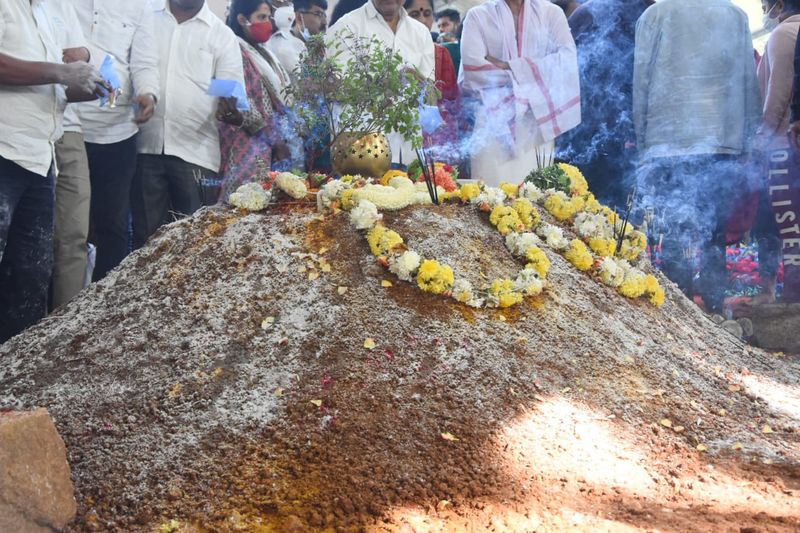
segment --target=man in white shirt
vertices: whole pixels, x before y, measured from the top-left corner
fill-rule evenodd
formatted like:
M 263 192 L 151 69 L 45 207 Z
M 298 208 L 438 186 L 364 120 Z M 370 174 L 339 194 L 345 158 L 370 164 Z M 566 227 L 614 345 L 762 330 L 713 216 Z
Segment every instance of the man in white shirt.
M 334 24 L 328 32 L 329 42 L 345 40 L 351 32 L 356 38 L 375 36 L 403 58 L 408 68 L 413 68 L 421 78 L 433 80 L 435 72 L 435 57 L 434 44 L 429 31 L 425 25 L 409 17 L 400 0 L 369 0 L 365 5 L 345 15 Z M 396 132 L 386 132 L 392 154 L 392 162 L 408 165 L 417 158 L 410 142 Z
M 0 107 L 3 111 L 0 115 L 0 343 L 4 342 L 44 316 L 53 258 L 53 209 L 54 205 L 53 144 L 61 136 L 63 112 L 67 99 L 90 98 L 102 78 L 92 66 L 84 62 L 62 63 L 62 51 L 49 34 L 49 20 L 42 0 L 3 0 L 0 4 Z
M 136 136 L 140 125 L 148 121 L 155 110 L 159 87 L 158 58 L 153 27 L 153 13 L 149 2 L 140 0 L 60 0 L 71 2 L 75 8 L 83 32 L 88 40 L 93 64 L 99 67 L 108 55 L 114 58 L 115 71 L 121 83 L 121 92 L 113 107 L 108 104 L 102 106 L 95 102 L 79 105 L 78 112 L 86 144 L 91 180 L 91 212 L 93 232 L 91 238 L 98 250 L 93 276 L 94 281 L 101 279 L 124 259 L 130 249 L 128 225 L 130 190 L 136 166 Z
M 293 6 L 289 5 L 276 8 L 274 15 L 275 24 L 278 30 L 264 46 L 275 55 L 286 71 L 292 74 L 299 65 L 302 54 L 306 51 L 306 39 L 325 32 L 327 28 L 327 12 L 328 4 L 326 0 L 295 0 Z
M 236 36 L 208 7 L 203 0 L 163 0 L 155 12 L 155 25 L 161 80 L 159 105 L 152 120 L 142 126 L 138 144 L 138 157 L 131 202 L 134 226 L 134 246 L 141 247 L 155 230 L 170 219 L 170 212 L 189 215 L 203 205 L 216 203 L 217 197 L 211 197 L 209 183 L 216 183 L 221 160 L 217 115 L 218 100 L 206 94 L 212 79 L 235 80 L 244 85 L 241 51 Z

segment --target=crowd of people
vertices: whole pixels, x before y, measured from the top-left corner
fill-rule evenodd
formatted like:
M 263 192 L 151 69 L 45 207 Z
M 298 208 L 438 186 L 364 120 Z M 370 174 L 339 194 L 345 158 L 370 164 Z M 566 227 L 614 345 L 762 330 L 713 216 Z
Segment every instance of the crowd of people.
M 772 31 L 763 58 L 755 53 L 746 15 L 729 0 L 440 0 L 338 0 L 328 22 L 329 0 L 233 0 L 223 21 L 201 0 L 3 0 L 0 10 L 0 343 L 6 341 L 79 293 L 89 281 L 103 278 L 165 223 L 222 200 L 241 183 L 264 178 L 273 170 L 325 170 L 325 161 L 310 159 L 307 143 L 294 134 L 292 105 L 285 88 L 298 81 L 309 39 L 323 34 L 328 43 L 349 35 L 376 37 L 402 57 L 406 67 L 437 86 L 444 126 L 431 137 L 441 154 L 462 166 L 462 174 L 492 184 L 522 181 L 532 169 L 562 159 L 580 166 L 600 200 L 619 209 L 636 204 L 650 225 L 659 227 L 664 272 L 689 295 L 698 292 L 709 312 L 722 312 L 725 287 L 725 246 L 749 231 L 757 240 L 765 288 L 761 301 L 774 302 L 778 265 L 784 261 L 784 301 L 800 302 L 800 171 L 797 154 L 800 117 L 798 34 L 800 27 L 800 0 L 762 0 L 765 27 Z M 416 159 L 408 139 L 386 131 L 396 166 Z M 210 96 L 212 82 L 222 80 L 245 93 Z M 693 253 L 700 249 L 700 279 L 695 279 Z M 96 249 L 93 267 L 87 268 L 89 243 Z

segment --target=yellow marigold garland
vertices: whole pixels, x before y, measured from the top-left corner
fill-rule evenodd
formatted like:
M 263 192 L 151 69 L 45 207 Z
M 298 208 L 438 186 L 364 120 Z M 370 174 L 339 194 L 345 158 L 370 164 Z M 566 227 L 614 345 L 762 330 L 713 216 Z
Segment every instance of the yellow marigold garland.
M 516 198 L 518 194 L 519 189 L 519 185 L 514 184 L 506 182 L 502 182 L 498 187 L 505 193 L 508 198 Z
M 507 308 L 520 303 L 523 299 L 523 294 L 516 290 L 514 281 L 507 279 L 498 279 L 493 281 L 489 289 L 489 296 L 497 300 L 497 306 L 501 308 Z
M 514 200 L 511 206 L 517 213 L 521 222 L 525 229 L 531 229 L 537 226 L 541 220 L 541 215 L 537 209 L 533 205 L 530 200 L 523 198 L 519 198 Z
M 519 215 L 513 207 L 502 205 L 500 205 L 492 209 L 490 216 L 490 221 L 498 230 L 504 236 L 513 231 L 519 231 L 523 225 Z
M 378 256 L 386 255 L 391 251 L 403 245 L 403 240 L 401 236 L 393 230 L 390 230 L 379 224 L 373 227 L 369 232 L 367 236 L 367 240 L 373 255 Z
M 528 263 L 526 268 L 529 268 L 536 271 L 540 278 L 546 279 L 551 266 L 551 262 L 545 253 L 540 247 L 532 246 L 526 251 L 526 258 Z
M 466 203 L 480 195 L 481 191 L 481 186 L 477 183 L 468 183 L 461 186 L 460 191 L 460 197 L 462 201 Z
M 594 259 L 587 247 L 580 239 L 575 239 L 571 241 L 570 246 L 564 253 L 564 257 L 574 266 L 579 270 L 584 271 L 591 269 L 594 264 Z
M 526 294 L 539 294 L 551 265 L 546 254 L 537 246 L 522 247 L 534 242 L 520 232 L 536 228 L 541 222 L 541 215 L 529 198 L 543 202 L 544 208 L 559 221 L 572 221 L 578 212 L 602 213 L 609 224 L 620 231 L 619 218 L 614 211 L 599 203 L 589 190 L 585 178 L 575 166 L 559 164 L 571 182 L 571 196 L 558 193 L 532 195 L 513 184 L 504 183 L 497 189 L 486 188 L 476 183 L 469 183 L 444 196 L 444 200 L 459 199 L 465 203 L 479 204 L 482 210 L 490 211 L 490 221 L 502 235 L 518 234 L 524 239 L 513 241 L 510 246 L 520 254 L 525 250 L 526 267 L 515 281 L 508 279 L 496 279 L 488 287 L 485 294 L 491 306 L 509 307 L 521 302 Z M 614 258 L 617 243 L 615 239 L 598 236 L 572 240 L 568 248 L 560 253 L 574 266 L 581 271 L 589 271 L 601 265 L 596 274 L 603 283 L 616 288 L 620 294 L 629 298 L 647 297 L 654 306 L 662 306 L 665 300 L 665 293 L 657 278 L 630 266 L 625 260 L 636 262 L 647 247 L 646 236 L 629 226 L 626 230 L 618 260 Z M 435 294 L 448 294 L 458 301 L 479 307 L 483 301 L 466 280 L 456 280 L 452 268 L 429 258 L 420 264 L 416 276 L 417 284 L 421 290 Z M 406 249 L 402 237 L 378 223 L 366 235 L 373 255 L 381 256 L 385 266 L 392 258 L 384 257 Z M 359 200 L 359 195 L 349 188 L 340 193 L 340 203 L 343 209 L 352 209 Z M 403 172 L 389 172 L 385 174 L 381 182 L 388 185 Z M 348 176 L 351 187 L 364 186 L 356 178 Z M 503 202 L 504 196 L 510 200 L 510 206 Z
M 425 292 L 429 292 L 435 294 L 442 294 L 450 290 L 453 286 L 455 282 L 454 273 L 451 267 L 439 263 L 438 261 L 429 259 L 422 262 L 419 268 L 417 276 L 417 281 L 419 288 Z

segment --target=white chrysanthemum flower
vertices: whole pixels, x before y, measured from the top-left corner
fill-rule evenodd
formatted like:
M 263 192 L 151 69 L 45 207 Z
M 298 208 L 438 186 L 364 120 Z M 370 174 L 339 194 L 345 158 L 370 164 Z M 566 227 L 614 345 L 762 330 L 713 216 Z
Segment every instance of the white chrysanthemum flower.
M 232 206 L 250 211 L 260 211 L 266 208 L 270 201 L 271 197 L 271 193 L 265 190 L 260 183 L 248 183 L 241 186 L 233 193 L 229 196 L 228 201 Z
M 537 246 L 542 242 L 536 234 L 529 232 L 522 233 L 510 232 L 506 237 L 505 243 L 510 252 L 514 255 L 519 256 L 526 256 L 528 249 L 534 246 Z
M 540 294 L 544 288 L 544 281 L 539 276 L 537 272 L 533 269 L 523 269 L 518 275 L 515 281 L 515 289 L 524 293 L 529 296 Z
M 550 198 L 552 196 L 556 196 L 560 198 L 563 202 L 567 202 L 571 199 L 565 192 L 558 190 L 552 189 L 548 189 L 545 193 L 546 198 Z
M 575 217 L 574 226 L 579 235 L 586 238 L 596 238 L 609 239 L 613 237 L 613 229 L 603 214 L 594 214 L 587 212 L 581 212 Z
M 306 185 L 305 180 L 289 172 L 282 172 L 276 177 L 275 184 L 278 188 L 291 197 L 295 199 L 302 199 L 309 193 Z
M 371 202 L 367 200 L 361 200 L 357 206 L 350 211 L 350 220 L 354 227 L 359 230 L 367 230 L 372 228 L 383 217 L 379 213 L 376 206 Z
M 537 231 L 538 235 L 552 248 L 557 251 L 562 251 L 568 248 L 570 244 L 568 240 L 564 237 L 563 230 L 559 227 L 545 223 L 540 225 Z
M 610 257 L 604 257 L 601 262 L 599 269 L 600 277 L 602 282 L 607 285 L 616 288 L 620 286 L 624 282 L 626 274 L 626 270 L 630 268 L 629 264 L 626 269 L 622 262 Z
M 421 263 L 421 256 L 416 252 L 409 250 L 400 255 L 392 256 L 389 260 L 389 270 L 396 275 L 400 279 L 404 281 L 411 282 Z
M 350 187 L 350 184 L 339 180 L 331 180 L 321 188 L 317 195 L 317 200 L 318 210 L 322 210 L 331 207 L 332 203 L 338 200 L 343 192 Z
M 484 305 L 484 301 L 475 295 L 472 284 L 467 279 L 460 278 L 455 281 L 452 291 L 452 296 L 454 299 L 471 307 L 478 308 L 482 307 Z
M 546 194 L 533 183 L 524 183 L 521 187 L 519 191 L 520 197 L 525 198 L 535 203 L 540 201 Z
M 471 203 L 479 205 L 485 203 L 492 207 L 502 205 L 506 198 L 506 194 L 502 189 L 494 187 L 485 187 L 481 193 L 470 201 Z

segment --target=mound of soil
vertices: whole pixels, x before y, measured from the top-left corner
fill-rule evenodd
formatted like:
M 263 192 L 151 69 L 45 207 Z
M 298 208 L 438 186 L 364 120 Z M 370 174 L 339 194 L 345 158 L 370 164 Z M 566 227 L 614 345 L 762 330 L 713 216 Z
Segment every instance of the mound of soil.
M 546 293 L 509 310 L 474 310 L 400 282 L 375 262 L 363 237 L 340 215 L 319 215 L 311 206 L 282 204 L 258 215 L 213 208 L 169 226 L 103 280 L 46 320 L 0 347 L 0 408 L 48 407 L 67 445 L 79 503 L 79 516 L 70 531 L 624 531 L 646 529 L 669 531 L 794 531 L 800 528 L 800 364 L 747 346 L 718 328 L 665 279 L 667 302 L 662 309 L 623 298 L 547 250 L 553 264 Z M 416 251 L 447 262 L 474 283 L 500 276 L 513 277 L 522 266 L 507 253 L 500 236 L 482 214 L 467 206 L 413 207 L 385 217 Z

